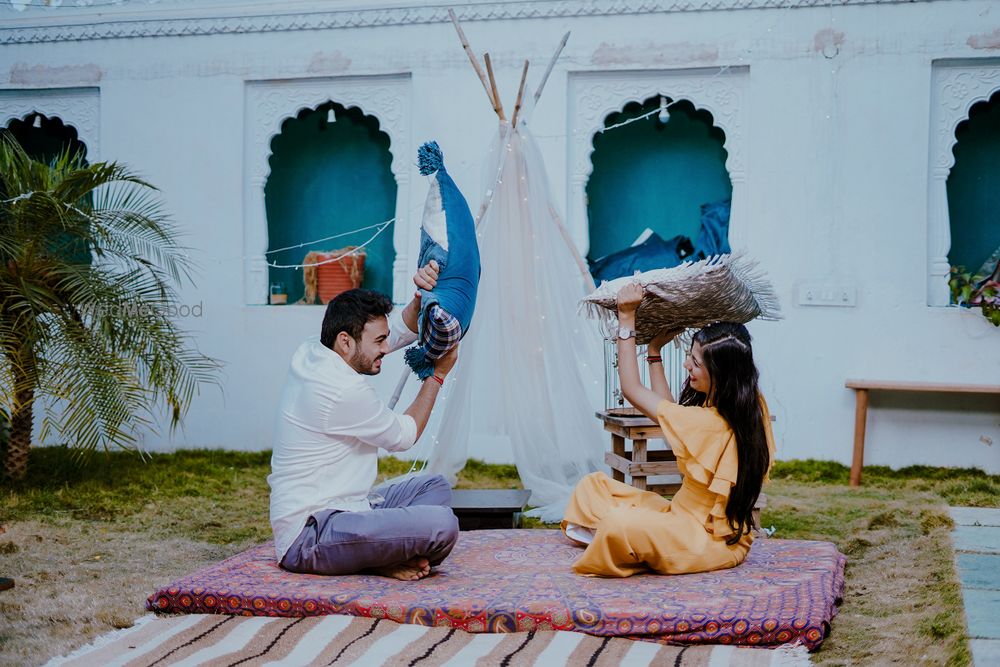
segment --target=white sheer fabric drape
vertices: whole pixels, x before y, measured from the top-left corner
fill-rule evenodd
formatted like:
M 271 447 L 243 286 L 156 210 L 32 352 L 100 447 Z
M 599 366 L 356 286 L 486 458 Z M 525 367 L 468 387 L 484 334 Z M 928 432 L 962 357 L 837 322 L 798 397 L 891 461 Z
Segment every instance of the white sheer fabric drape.
M 605 436 L 595 412 L 603 407 L 603 344 L 597 323 L 578 314 L 578 301 L 588 293 L 588 276 L 583 273 L 555 218 L 545 168 L 535 141 L 522 124 L 514 132 L 502 123 L 484 169 L 487 192 L 496 184 L 492 202 L 478 228 L 482 267 L 482 274 L 474 320 L 461 344 L 458 362 L 422 439 L 416 455 L 430 448 L 428 467 L 422 472 L 443 474 L 453 482 L 465 464 L 469 450 L 493 446 L 510 447 L 524 486 L 532 491 L 530 503 L 539 507 L 535 514 L 550 522 L 561 520 L 571 489 L 586 473 L 604 469 Z

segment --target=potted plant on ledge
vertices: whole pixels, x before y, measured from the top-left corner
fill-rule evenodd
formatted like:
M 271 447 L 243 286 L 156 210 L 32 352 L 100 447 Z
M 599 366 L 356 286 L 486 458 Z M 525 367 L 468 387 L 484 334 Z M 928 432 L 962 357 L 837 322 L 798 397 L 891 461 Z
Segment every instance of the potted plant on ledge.
M 993 266 L 992 272 L 988 275 L 982 270 L 976 275 L 966 272 L 963 267 L 952 267 L 949 283 L 953 303 L 959 306 L 970 308 L 980 308 L 983 316 L 995 326 L 1000 327 L 1000 259 L 996 258 L 994 254 L 985 266 Z

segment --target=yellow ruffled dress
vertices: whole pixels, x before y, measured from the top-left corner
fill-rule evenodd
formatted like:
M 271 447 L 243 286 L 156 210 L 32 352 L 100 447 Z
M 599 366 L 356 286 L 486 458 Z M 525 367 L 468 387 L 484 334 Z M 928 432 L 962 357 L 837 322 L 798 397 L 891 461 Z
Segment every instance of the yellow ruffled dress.
M 564 533 L 570 523 L 594 531 L 593 540 L 572 568 L 579 574 L 614 577 L 625 577 L 651 570 L 663 574 L 693 573 L 736 567 L 747 557 L 753 537 L 746 533 L 736 544 L 728 545 L 725 540 L 733 534 L 724 514 L 729 495 L 736 481 L 738 468 L 737 447 L 733 431 L 716 409 L 681 405 L 665 400 L 658 405 L 657 416 L 684 477 L 681 488 L 670 502 L 659 495 L 613 480 L 603 473 L 593 473 L 582 479 L 575 489 L 562 522 Z M 774 442 L 766 402 L 761 401 L 770 459 L 774 461 Z

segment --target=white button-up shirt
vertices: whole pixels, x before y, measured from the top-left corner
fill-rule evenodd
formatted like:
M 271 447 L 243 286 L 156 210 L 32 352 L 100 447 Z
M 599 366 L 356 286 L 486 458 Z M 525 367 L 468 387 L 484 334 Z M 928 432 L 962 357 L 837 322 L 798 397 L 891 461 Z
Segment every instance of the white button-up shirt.
M 406 450 L 415 443 L 417 432 L 416 423 L 410 416 L 393 412 L 382 402 L 364 375 L 358 373 L 337 353 L 323 345 L 317 336 L 307 339 L 294 353 L 279 404 L 271 465 L 272 471 L 267 480 L 270 486 L 270 518 L 279 562 L 300 533 L 310 515 L 324 509 L 370 511 L 368 495 L 377 475 L 377 456 L 379 448 L 393 452 Z M 389 314 L 389 350 L 396 350 L 415 341 L 417 336 L 405 326 L 399 309 Z

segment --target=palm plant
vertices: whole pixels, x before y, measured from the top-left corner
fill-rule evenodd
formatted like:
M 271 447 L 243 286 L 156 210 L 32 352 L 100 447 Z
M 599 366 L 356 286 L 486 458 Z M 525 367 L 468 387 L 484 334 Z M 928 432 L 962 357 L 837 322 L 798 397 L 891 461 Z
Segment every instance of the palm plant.
M 124 166 L 113 163 L 86 164 L 81 156 L 65 151 L 49 164 L 31 159 L 11 136 L 0 138 L 0 410 L 9 415 L 10 431 L 4 458 L 4 476 L 18 481 L 26 476 L 33 431 L 36 399 L 44 410 L 39 439 L 46 440 L 52 432 L 84 453 L 117 446 L 131 448 L 141 430 L 152 427 L 165 407 L 171 430 L 179 424 L 203 383 L 217 383 L 218 362 L 202 354 L 168 316 L 177 304 L 177 287 L 191 276 L 191 264 L 152 187 Z

